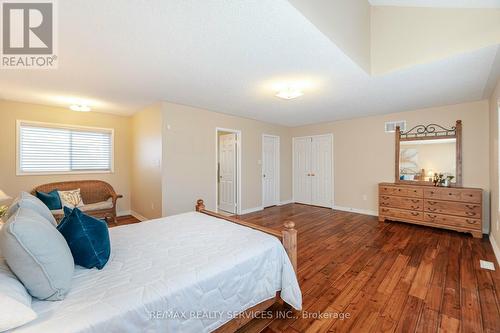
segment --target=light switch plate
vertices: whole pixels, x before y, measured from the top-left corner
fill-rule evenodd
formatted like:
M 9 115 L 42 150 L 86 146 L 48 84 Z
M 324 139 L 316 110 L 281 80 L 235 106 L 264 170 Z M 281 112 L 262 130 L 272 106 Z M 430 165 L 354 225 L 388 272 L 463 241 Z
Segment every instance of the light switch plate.
M 480 261 L 480 267 L 483 269 L 493 270 L 494 272 L 495 268 L 494 263 L 492 262 L 481 260 Z

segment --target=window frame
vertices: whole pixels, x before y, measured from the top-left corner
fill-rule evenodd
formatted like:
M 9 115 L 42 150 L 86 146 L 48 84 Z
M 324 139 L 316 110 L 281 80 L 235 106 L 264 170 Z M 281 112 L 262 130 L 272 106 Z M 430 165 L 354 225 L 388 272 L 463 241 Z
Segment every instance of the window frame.
M 16 176 L 57 175 L 64 175 L 87 174 L 111 174 L 115 172 L 115 133 L 114 128 L 107 128 L 84 126 L 67 124 L 22 120 L 18 119 L 16 122 Z M 21 170 L 20 160 L 21 126 L 26 124 L 36 127 L 44 127 L 56 129 L 79 130 L 101 132 L 106 132 L 111 134 L 111 141 L 110 170 L 87 170 L 65 171 L 55 171 L 51 172 L 47 171 L 37 172 L 28 172 Z

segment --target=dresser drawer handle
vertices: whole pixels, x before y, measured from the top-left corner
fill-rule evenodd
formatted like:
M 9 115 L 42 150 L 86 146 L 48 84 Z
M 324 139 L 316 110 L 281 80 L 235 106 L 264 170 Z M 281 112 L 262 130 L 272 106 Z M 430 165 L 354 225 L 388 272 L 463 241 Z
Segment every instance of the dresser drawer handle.
M 390 204 L 391 203 L 383 202 L 380 204 L 384 206 L 389 206 Z
M 471 210 L 476 208 L 476 206 L 474 205 L 466 205 L 467 208 L 471 209 Z
M 428 200 L 428 204 L 433 205 L 437 204 L 437 202 L 429 201 Z
M 438 209 L 436 208 L 434 208 L 430 207 L 427 209 L 432 212 L 434 212 Z
M 411 212 L 411 215 L 416 216 L 418 216 L 420 214 L 416 212 Z
M 450 193 L 447 194 L 450 196 L 452 196 L 454 194 L 450 192 Z
M 428 214 L 428 217 L 432 219 L 436 219 L 437 216 L 436 215 L 432 215 Z
M 431 191 L 430 194 L 433 195 L 436 193 L 433 191 Z
M 412 199 L 411 201 L 414 203 L 419 203 L 419 200 L 417 199 Z
M 388 209 L 384 209 L 383 207 L 382 212 L 386 212 L 385 213 L 389 211 Z
M 474 212 L 464 212 L 469 216 L 474 216 L 477 214 Z
M 477 221 L 476 220 L 472 220 L 466 219 L 466 222 L 469 224 L 476 224 Z
M 411 208 L 415 210 L 419 209 L 419 206 L 416 206 L 412 205 Z

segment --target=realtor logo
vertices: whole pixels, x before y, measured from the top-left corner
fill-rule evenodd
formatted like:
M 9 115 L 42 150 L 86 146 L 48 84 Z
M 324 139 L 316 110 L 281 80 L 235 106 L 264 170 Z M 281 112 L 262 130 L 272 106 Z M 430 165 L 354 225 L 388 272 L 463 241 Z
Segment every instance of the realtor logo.
M 57 68 L 57 57 L 55 53 L 55 47 L 56 43 L 55 34 L 56 29 L 55 20 L 55 1 L 49 0 L 34 2 L 29 2 L 17 0 L 3 0 L 1 12 L 2 24 L 2 45 L 1 68 L 29 69 L 40 68 Z

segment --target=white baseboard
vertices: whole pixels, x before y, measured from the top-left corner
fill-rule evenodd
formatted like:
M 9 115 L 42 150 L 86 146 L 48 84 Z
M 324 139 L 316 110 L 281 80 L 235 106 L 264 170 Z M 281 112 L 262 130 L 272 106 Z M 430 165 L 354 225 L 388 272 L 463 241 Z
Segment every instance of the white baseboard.
M 260 207 L 256 207 L 247 209 L 243 209 L 241 212 L 241 215 L 243 215 L 259 211 L 263 210 L 263 208 L 261 205 Z
M 142 222 L 143 221 L 149 220 L 147 218 L 143 216 L 136 212 L 132 211 L 131 211 L 130 215 L 131 215 L 137 219 Z
M 286 200 L 282 201 L 277 205 L 280 206 L 292 203 L 294 202 L 291 198 L 290 200 Z
M 366 215 L 374 216 L 378 216 L 378 212 L 376 211 L 360 209 L 347 207 L 338 206 L 334 206 L 333 209 L 336 210 L 355 213 Z
M 132 215 L 132 211 L 130 210 L 126 210 L 128 211 L 119 211 L 117 212 L 117 216 L 120 217 L 130 215 Z
M 500 249 L 494 238 L 490 233 L 489 239 L 493 249 L 495 256 L 497 260 L 498 265 L 500 266 Z

